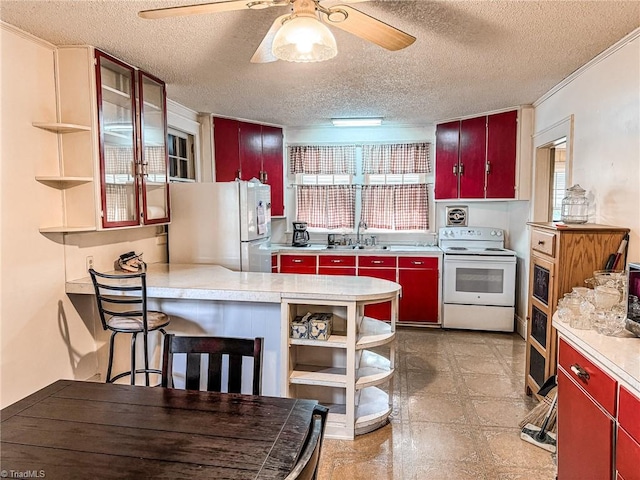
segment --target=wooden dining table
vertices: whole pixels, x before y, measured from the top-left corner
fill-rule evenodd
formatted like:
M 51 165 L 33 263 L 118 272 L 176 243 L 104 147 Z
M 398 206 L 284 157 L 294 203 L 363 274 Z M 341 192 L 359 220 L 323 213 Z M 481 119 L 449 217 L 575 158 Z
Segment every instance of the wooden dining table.
M 273 397 L 230 394 L 64 380 L 60 380 L 0 411 L 1 425 L 0 475 L 7 478 L 83 479 L 140 479 L 153 478 L 222 480 L 227 479 L 282 479 L 292 470 L 305 440 L 316 401 Z

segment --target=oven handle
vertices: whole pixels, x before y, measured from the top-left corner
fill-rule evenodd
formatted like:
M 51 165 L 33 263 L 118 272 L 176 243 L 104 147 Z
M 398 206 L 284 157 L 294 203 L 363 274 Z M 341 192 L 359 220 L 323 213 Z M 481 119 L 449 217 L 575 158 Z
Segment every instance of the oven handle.
M 478 263 L 516 263 L 516 256 L 501 256 L 479 255 L 449 255 L 445 254 L 444 259 L 444 263 L 448 264 L 463 263 L 469 263 L 471 262 L 475 264 Z

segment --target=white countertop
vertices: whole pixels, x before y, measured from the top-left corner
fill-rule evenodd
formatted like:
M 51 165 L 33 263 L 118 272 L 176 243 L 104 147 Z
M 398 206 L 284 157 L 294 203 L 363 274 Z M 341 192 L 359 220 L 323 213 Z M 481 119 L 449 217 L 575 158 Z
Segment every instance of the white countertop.
M 615 336 L 608 336 L 600 334 L 593 330 L 580 330 L 572 328 L 567 324 L 560 322 L 554 313 L 553 325 L 564 339 L 586 353 L 617 377 L 639 393 L 640 391 L 640 339 L 626 330 Z
M 395 297 L 401 291 L 401 286 L 395 282 L 367 277 L 259 273 L 255 272 L 235 272 L 216 265 L 186 264 L 149 264 L 147 270 L 147 293 L 150 298 L 165 298 L 280 303 L 282 298 L 333 300 L 344 301 L 361 301 Z M 87 277 L 66 282 L 66 294 L 95 294 L 91 278 Z
M 285 244 L 272 244 L 271 249 L 272 253 L 291 253 L 302 254 L 307 253 L 314 254 L 320 252 L 330 254 L 369 255 L 415 255 L 438 256 L 442 256 L 442 250 L 437 246 L 407 245 L 390 245 L 385 248 L 375 247 L 353 248 L 351 246 L 347 247 L 331 248 L 323 244 L 311 244 L 305 247 L 295 247 Z

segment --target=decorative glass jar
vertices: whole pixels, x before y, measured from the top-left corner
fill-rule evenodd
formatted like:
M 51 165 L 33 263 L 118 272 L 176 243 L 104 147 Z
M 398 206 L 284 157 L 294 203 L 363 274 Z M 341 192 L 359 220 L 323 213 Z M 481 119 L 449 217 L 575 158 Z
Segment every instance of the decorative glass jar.
M 573 224 L 580 224 L 588 222 L 588 215 L 589 203 L 586 197 L 586 191 L 578 184 L 577 184 L 567 189 L 567 195 L 562 199 L 561 215 L 561 219 L 564 223 Z

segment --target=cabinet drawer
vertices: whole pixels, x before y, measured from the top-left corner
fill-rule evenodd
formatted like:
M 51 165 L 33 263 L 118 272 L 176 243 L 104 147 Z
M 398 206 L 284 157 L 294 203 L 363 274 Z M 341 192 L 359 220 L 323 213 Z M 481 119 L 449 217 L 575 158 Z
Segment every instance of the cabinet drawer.
M 561 338 L 559 349 L 559 364 L 575 382 L 588 392 L 597 403 L 612 416 L 615 417 L 616 407 L 616 392 L 617 382 L 562 339 Z
M 318 260 L 320 266 L 337 267 L 355 267 L 356 263 L 356 256 L 340 255 L 320 255 Z
M 399 268 L 407 268 L 430 269 L 438 269 L 438 258 L 434 257 L 398 257 L 398 264 Z
M 316 264 L 316 255 L 280 255 L 280 267 L 311 267 L 315 268 Z
M 544 232 L 536 230 L 533 230 L 531 236 L 531 248 L 536 251 L 543 253 L 552 257 L 555 257 L 555 244 L 556 238 L 553 233 Z
M 634 395 L 625 388 L 621 386 L 619 394 L 618 417 L 618 424 L 627 431 L 636 442 L 640 443 L 640 399 Z
M 397 263 L 397 258 L 390 256 L 359 256 L 358 263 L 360 267 L 396 267 Z
M 633 439 L 623 428 L 618 427 L 617 431 L 616 454 L 616 469 L 619 475 L 626 480 L 640 480 L 640 444 Z

